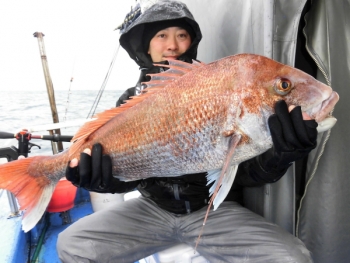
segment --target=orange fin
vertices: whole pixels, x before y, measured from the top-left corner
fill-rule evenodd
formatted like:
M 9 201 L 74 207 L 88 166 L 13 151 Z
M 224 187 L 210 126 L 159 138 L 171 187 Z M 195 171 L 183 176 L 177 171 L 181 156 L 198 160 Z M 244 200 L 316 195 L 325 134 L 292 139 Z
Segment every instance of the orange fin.
M 7 163 L 0 165 L 0 188 L 11 191 L 16 197 L 20 205 L 21 210 L 25 210 L 22 222 L 22 229 L 26 232 L 34 227 L 43 215 L 51 198 L 57 182 L 52 181 L 45 176 L 34 176 L 29 174 L 28 168 L 33 161 L 37 162 L 47 158 L 49 158 L 44 156 L 36 156 L 29 158 L 23 159 Z
M 177 60 L 169 60 L 169 65 L 159 64 L 153 64 L 156 66 L 164 67 L 169 68 L 167 71 L 156 74 L 149 74 L 147 75 L 151 76 L 151 80 L 148 82 L 141 83 L 147 85 L 147 88 L 158 87 L 163 87 L 169 84 L 169 82 L 173 81 L 196 68 L 206 65 L 204 63 L 193 60 L 193 64 Z
M 137 96 L 132 96 L 130 100 L 127 100 L 125 104 L 123 104 L 118 107 L 107 110 L 94 116 L 95 120 L 85 123 L 78 131 L 73 138 L 71 142 L 76 142 L 69 148 L 69 155 L 70 157 L 74 155 L 80 151 L 82 145 L 86 142 L 90 135 L 104 125 L 114 117 L 146 99 L 148 97 L 155 93 L 166 86 L 174 80 L 191 71 L 196 68 L 197 68 L 202 66 L 206 64 L 195 61 L 194 60 L 192 64 L 176 60 L 170 60 L 168 65 L 160 65 L 154 64 L 157 66 L 166 67 L 170 69 L 162 73 L 154 74 L 150 74 L 151 80 L 145 83 L 147 85 L 147 89 L 144 90 L 141 95 Z

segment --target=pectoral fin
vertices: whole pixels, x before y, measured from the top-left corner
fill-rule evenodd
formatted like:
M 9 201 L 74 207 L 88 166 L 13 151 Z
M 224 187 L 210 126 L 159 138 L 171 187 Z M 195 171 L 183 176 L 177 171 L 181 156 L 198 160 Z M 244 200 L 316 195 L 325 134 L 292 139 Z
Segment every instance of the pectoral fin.
M 227 155 L 222 168 L 219 175 L 218 170 L 213 171 L 212 173 L 208 172 L 208 183 L 215 180 L 214 186 L 210 188 L 210 193 L 211 197 L 207 213 L 205 219 L 206 221 L 207 216 L 212 204 L 214 204 L 214 209 L 215 211 L 222 201 L 223 201 L 230 189 L 234 180 L 237 171 L 238 165 L 232 165 L 232 162 L 235 149 L 240 140 L 241 136 L 239 135 L 233 135 L 231 138 Z
M 223 202 L 231 188 L 237 172 L 238 166 L 239 165 L 232 165 L 230 163 L 227 171 L 221 183 L 221 187 L 219 189 L 214 200 L 213 201 L 214 211 L 218 208 L 221 203 Z M 216 181 L 214 183 L 209 190 L 210 195 L 211 197 L 214 193 L 221 175 L 221 170 L 208 171 L 208 177 L 207 175 L 208 181 L 209 185 L 212 181 Z
M 210 189 L 210 193 L 211 197 L 208 207 L 207 212 L 204 219 L 203 226 L 198 237 L 195 248 L 196 248 L 200 239 L 201 234 L 205 225 L 212 203 L 215 211 L 223 201 L 227 195 L 230 190 L 237 172 L 238 165 L 232 165 L 232 162 L 235 149 L 240 141 L 241 137 L 240 135 L 233 135 L 230 140 L 228 152 L 223 166 L 221 170 L 215 170 L 208 172 L 207 180 L 208 178 L 208 184 L 215 181 L 213 185 Z

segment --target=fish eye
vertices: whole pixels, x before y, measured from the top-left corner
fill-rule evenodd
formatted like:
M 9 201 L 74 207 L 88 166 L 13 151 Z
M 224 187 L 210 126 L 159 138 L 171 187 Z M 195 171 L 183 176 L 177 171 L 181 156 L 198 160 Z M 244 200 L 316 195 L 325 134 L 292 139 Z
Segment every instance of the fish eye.
M 289 93 L 293 87 L 291 81 L 287 80 L 289 79 L 282 79 L 284 78 L 277 80 L 274 86 L 276 92 L 281 95 L 285 95 Z
M 291 84 L 285 81 L 283 81 L 281 82 L 281 86 L 283 89 L 287 89 L 289 86 Z

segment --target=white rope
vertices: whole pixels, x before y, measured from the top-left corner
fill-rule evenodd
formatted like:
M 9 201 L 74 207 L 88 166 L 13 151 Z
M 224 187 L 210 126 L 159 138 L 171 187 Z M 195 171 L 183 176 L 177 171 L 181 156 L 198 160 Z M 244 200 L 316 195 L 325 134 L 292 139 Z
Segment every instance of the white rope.
M 311 183 L 316 173 L 320 159 L 323 154 L 325 146 L 330 137 L 331 129 L 327 131 L 326 136 L 322 144 L 321 149 L 318 154 L 316 158 L 316 161 L 311 174 L 305 186 L 305 189 L 298 208 L 296 222 L 296 236 L 299 237 L 300 215 L 300 214 L 302 207 L 303 201 L 307 195 L 307 191 L 308 187 Z M 314 61 L 317 67 L 322 74 L 328 86 L 331 86 L 331 81 L 329 77 L 321 66 L 313 53 L 310 49 L 308 45 L 306 43 L 305 47 L 308 53 Z M 303 34 L 305 38 L 308 44 L 308 40 L 307 35 L 305 32 L 305 28 L 307 24 L 307 21 L 305 16 L 304 19 L 306 24 L 303 30 Z M 333 109 L 330 114 L 331 116 L 333 111 Z
M 308 187 L 310 184 L 316 173 L 316 171 L 318 167 L 319 161 L 321 158 L 323 154 L 325 146 L 330 136 L 331 130 L 328 130 L 326 134 L 326 137 L 322 144 L 321 149 L 316 159 L 316 162 L 314 166 L 311 174 L 309 179 L 306 184 L 304 192 L 304 194 L 301 199 L 297 213 L 296 235 L 298 238 L 299 236 L 299 232 L 300 218 L 300 214 L 302 206 L 303 200 L 305 199 Z

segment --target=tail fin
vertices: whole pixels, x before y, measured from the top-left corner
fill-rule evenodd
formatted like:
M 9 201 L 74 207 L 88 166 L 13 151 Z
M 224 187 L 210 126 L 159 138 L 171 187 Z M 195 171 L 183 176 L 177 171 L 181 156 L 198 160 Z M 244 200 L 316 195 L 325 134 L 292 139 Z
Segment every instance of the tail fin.
M 0 165 L 0 188 L 11 191 L 16 197 L 19 203 L 20 207 L 24 212 L 22 223 L 22 228 L 26 233 L 35 226 L 44 213 L 50 200 L 58 180 L 52 180 L 45 174 L 40 174 L 35 172 L 37 167 L 41 164 L 44 159 L 51 158 L 44 156 L 37 156 L 15 161 Z

